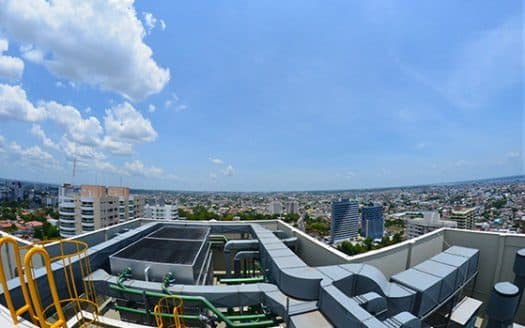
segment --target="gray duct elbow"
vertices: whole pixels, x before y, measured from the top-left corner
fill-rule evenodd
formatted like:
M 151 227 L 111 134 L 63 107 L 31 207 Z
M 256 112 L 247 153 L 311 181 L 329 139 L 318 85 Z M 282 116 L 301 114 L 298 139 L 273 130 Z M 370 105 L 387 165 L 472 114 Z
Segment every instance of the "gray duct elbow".
M 234 260 L 234 273 L 235 277 L 239 277 L 240 276 L 241 266 L 241 261 L 244 259 L 259 259 L 260 255 L 259 251 L 240 251 L 235 255 Z
M 259 240 L 230 240 L 225 244 L 224 249 L 225 266 L 226 276 L 230 278 L 231 272 L 231 253 L 235 251 L 258 250 L 259 246 Z
M 297 242 L 298 242 L 298 238 L 296 237 L 290 237 L 281 240 L 286 246 L 293 249 L 294 250 L 296 250 Z

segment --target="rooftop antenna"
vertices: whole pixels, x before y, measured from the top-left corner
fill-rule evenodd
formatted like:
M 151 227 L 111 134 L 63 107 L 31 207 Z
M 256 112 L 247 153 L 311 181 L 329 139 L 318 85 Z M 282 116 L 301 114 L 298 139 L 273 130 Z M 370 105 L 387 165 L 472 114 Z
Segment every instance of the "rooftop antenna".
M 74 181 L 76 172 L 76 157 L 75 157 L 73 162 L 72 175 L 72 185 L 74 185 Z

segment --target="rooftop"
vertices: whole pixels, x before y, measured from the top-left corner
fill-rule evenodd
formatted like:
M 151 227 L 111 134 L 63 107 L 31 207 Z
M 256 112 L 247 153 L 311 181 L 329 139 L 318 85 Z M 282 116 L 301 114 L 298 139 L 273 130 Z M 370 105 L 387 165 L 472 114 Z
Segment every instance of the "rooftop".
M 320 327 L 349 326 L 353 322 L 370 327 L 390 327 L 392 322 L 433 324 L 439 320 L 441 309 L 448 309 L 451 303 L 458 309 L 470 309 L 482 301 L 478 318 L 486 320 L 486 307 L 495 282 L 514 280 L 513 265 L 516 251 L 525 247 L 525 235 L 471 231 L 443 228 L 417 238 L 381 249 L 350 257 L 281 221 L 219 222 L 191 222 L 136 219 L 125 223 L 78 236 L 74 240 L 86 242 L 89 248 L 91 274 L 86 273 L 83 280 L 93 282 L 100 302 L 99 321 L 114 322 L 114 327 L 131 322 L 154 326 L 153 311 L 141 296 L 133 296 L 135 292 L 144 294 L 153 305 L 164 295 L 174 294 L 192 306 L 184 309 L 184 321 L 187 326 L 198 326 L 201 319 L 192 315 L 195 307 L 206 309 L 207 316 L 216 318 L 231 327 L 237 327 L 242 322 L 249 322 L 255 326 L 277 326 L 303 327 L 314 322 Z M 3 262 L 11 293 L 17 305 L 25 301 L 18 292 L 20 285 L 14 274 L 16 264 L 11 250 Z M 52 290 L 45 282 L 46 272 L 39 268 L 36 278 L 43 301 Z M 252 311 L 259 319 L 239 319 L 231 314 L 241 310 Z M 110 258 L 123 258 L 134 266 L 128 271 L 126 267 L 116 268 Z M 525 324 L 525 306 L 523 302 L 514 321 Z M 44 247 L 51 254 L 57 254 L 60 245 L 52 242 Z M 7 308 L 1 307 L 0 323 L 10 321 Z M 60 286 L 57 291 L 61 298 L 67 297 L 66 286 Z M 465 313 L 454 313 L 454 317 L 465 321 Z M 207 300 L 198 306 L 192 296 Z M 193 282 L 185 282 L 185 274 L 192 274 Z M 55 276 L 60 275 L 62 267 L 54 266 Z M 165 272 L 161 270 L 163 264 L 170 264 L 169 270 Z M 190 270 L 186 271 L 176 265 L 189 266 Z M 268 310 L 257 310 L 261 304 Z M 161 278 L 172 277 L 171 281 Z

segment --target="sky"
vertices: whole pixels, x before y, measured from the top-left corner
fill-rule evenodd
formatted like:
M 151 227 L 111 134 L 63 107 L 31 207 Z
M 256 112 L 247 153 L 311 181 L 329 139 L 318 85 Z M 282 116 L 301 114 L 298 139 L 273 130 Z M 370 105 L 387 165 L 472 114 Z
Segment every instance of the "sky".
M 272 191 L 370 188 L 434 183 L 523 174 L 525 145 L 524 89 L 524 9 L 521 1 L 193 1 L 71 0 L 0 0 L 0 177 L 55 183 L 122 185 L 150 189 L 222 191 Z

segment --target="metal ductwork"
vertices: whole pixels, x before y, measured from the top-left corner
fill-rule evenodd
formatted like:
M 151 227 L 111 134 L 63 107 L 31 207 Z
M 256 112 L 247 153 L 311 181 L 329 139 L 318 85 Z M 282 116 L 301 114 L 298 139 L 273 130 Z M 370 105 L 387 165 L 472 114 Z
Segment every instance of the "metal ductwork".
M 514 284 L 518 287 L 520 295 L 518 301 L 518 308 L 524 293 L 525 287 L 525 248 L 524 248 L 517 251 L 516 254 L 514 263 L 513 267 L 513 271 L 515 275 Z
M 259 251 L 240 251 L 235 255 L 234 260 L 234 273 L 235 277 L 239 277 L 240 276 L 241 268 L 241 261 L 244 259 L 259 259 L 260 255 Z
M 499 328 L 512 326 L 512 323 L 518 306 L 519 294 L 519 290 L 517 286 L 509 282 L 500 282 L 495 284 L 489 300 L 486 312 L 488 319 L 487 328 Z
M 234 251 L 239 251 L 258 250 L 259 246 L 259 240 L 230 240 L 225 244 L 224 249 L 225 266 L 226 276 L 229 277 L 231 276 L 231 253 Z
M 284 244 L 295 251 L 296 251 L 297 241 L 298 243 L 298 238 L 296 237 L 291 237 L 280 240 L 284 243 Z

